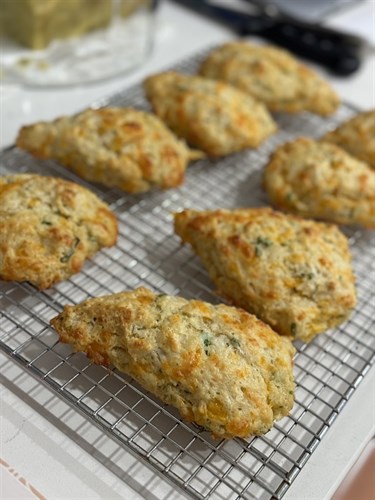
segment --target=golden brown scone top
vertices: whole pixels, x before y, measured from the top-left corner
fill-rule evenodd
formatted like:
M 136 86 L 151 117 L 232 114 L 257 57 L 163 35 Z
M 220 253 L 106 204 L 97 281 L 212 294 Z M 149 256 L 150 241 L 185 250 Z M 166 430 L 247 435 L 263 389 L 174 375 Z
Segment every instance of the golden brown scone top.
M 202 260 L 219 292 L 234 304 L 255 314 L 280 334 L 291 335 L 303 341 L 309 341 L 318 334 L 345 321 L 356 304 L 356 294 L 347 239 L 336 226 L 316 222 L 277 212 L 269 208 L 203 211 L 188 210 L 175 214 L 175 230 L 185 243 L 189 243 Z
M 70 343 L 76 351 L 83 351 L 95 362 L 101 364 L 112 364 L 121 371 L 131 376 L 147 390 L 155 394 L 163 401 L 176 407 L 184 419 L 196 422 L 220 438 L 243 437 L 268 432 L 274 420 L 288 414 L 293 405 L 294 387 L 292 368 L 293 347 L 289 339 L 280 337 L 269 327 L 245 311 L 224 305 L 215 306 L 205 302 L 166 295 L 157 295 L 144 287 L 133 291 L 120 293 L 90 300 L 75 306 L 67 306 L 51 323 L 58 333 L 62 342 Z
M 211 52 L 200 67 L 200 74 L 206 77 L 224 81 L 242 90 L 262 102 L 272 111 L 292 113 L 306 110 L 324 116 L 334 113 L 339 104 L 340 99 L 330 85 L 320 77 L 312 70 L 301 63 L 285 50 L 267 45 L 257 45 L 246 42 L 232 42 L 223 45 Z
M 190 151 L 184 143 L 176 138 L 158 118 L 148 113 L 130 108 L 102 108 L 100 109 L 89 109 L 70 117 L 62 117 L 50 122 L 42 122 L 23 127 L 20 131 L 16 142 L 17 146 L 28 151 L 36 157 L 44 159 L 54 159 L 86 180 L 100 183 L 109 187 L 116 187 L 131 193 L 147 191 L 153 187 L 170 188 L 182 184 L 186 167 L 191 159 L 204 156 L 199 152 Z
M 305 217 L 311 217 L 341 224 L 360 225 L 371 228 L 375 228 L 375 171 L 365 163 L 353 157 L 335 145 L 306 138 L 300 138 L 279 146 L 273 154 L 265 170 L 264 185 L 273 205 L 281 209 L 299 214 Z
M 375 169 L 375 110 L 371 110 L 366 112 L 360 113 L 354 117 L 340 125 L 334 130 L 325 135 L 321 140 L 334 143 L 341 147 L 354 156 L 368 163 L 371 167 Z
M 249 96 L 227 84 L 206 79 L 201 77 L 181 74 L 174 72 L 167 72 L 152 76 L 146 79 L 144 83 L 145 92 L 156 114 L 178 135 L 184 138 L 191 144 L 212 156 L 222 156 L 251 147 L 256 147 L 276 130 L 276 125 L 264 106 Z
M 0 279 L 11 281 L 29 281 L 40 289 L 45 289 L 79 271 L 87 258 L 91 257 L 102 248 L 114 245 L 117 238 L 117 220 L 107 206 L 90 191 L 78 185 L 59 178 L 41 176 L 32 174 L 0 176 Z

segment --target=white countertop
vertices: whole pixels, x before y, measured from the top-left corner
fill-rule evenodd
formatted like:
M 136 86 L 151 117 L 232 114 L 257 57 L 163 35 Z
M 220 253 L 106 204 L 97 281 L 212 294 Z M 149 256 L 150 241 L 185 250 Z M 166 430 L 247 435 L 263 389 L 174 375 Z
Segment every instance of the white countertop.
M 5 489 L 10 479 L 24 477 L 41 496 L 50 499 L 157 499 L 161 500 L 183 498 L 181 494 L 127 451 L 115 443 L 42 384 L 34 379 L 13 361 L 0 353 L 2 385 L 1 402 L 1 439 L 0 468 L 1 498 L 30 498 L 25 487 L 23 496 L 12 495 L 11 488 Z M 21 125 L 43 119 L 50 119 L 82 109 L 96 100 L 138 82 L 145 76 L 171 64 L 203 48 L 232 39 L 234 34 L 224 27 L 165 1 L 158 14 L 157 38 L 153 54 L 141 68 L 128 75 L 90 86 L 56 90 L 37 90 L 11 86 L 3 86 L 0 97 L 1 113 L 0 147 L 12 144 Z M 329 499 L 375 431 L 374 367 L 367 375 L 335 421 L 316 450 L 286 494 L 284 499 Z M 326 74 L 342 98 L 364 110 L 375 106 L 375 53 L 368 52 L 359 72 L 348 78 L 342 79 Z M 341 12 L 329 22 L 339 26 L 348 26 L 357 31 L 362 29 L 362 22 L 375 19 L 375 0 L 368 0 L 353 9 Z

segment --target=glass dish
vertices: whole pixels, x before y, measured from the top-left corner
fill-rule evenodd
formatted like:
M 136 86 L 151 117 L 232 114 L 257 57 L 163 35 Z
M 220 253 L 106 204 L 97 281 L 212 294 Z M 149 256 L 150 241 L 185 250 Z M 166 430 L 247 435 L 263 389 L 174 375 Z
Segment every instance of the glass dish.
M 16 0 L 0 0 L 1 31 L 0 78 L 5 83 L 19 83 L 34 86 L 59 86 L 74 85 L 106 79 L 138 67 L 147 58 L 153 45 L 154 21 L 157 0 Z

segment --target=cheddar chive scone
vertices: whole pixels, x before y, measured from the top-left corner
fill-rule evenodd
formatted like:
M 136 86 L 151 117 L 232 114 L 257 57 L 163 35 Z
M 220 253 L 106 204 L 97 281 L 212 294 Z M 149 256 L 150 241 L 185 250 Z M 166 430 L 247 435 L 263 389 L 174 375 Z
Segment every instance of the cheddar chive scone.
M 333 143 L 341 147 L 354 156 L 367 163 L 373 168 L 375 169 L 375 110 L 365 112 L 361 113 L 340 125 L 334 130 L 323 136 L 322 140 L 324 141 Z
M 222 156 L 248 148 L 257 147 L 271 134 L 276 130 L 276 125 L 264 106 L 249 96 L 229 85 L 195 76 L 181 74 L 174 72 L 167 72 L 152 76 L 146 79 L 144 83 L 145 92 L 155 112 L 176 134 L 185 139 L 192 145 L 204 151 L 211 156 Z
M 203 211 L 188 210 L 175 214 L 175 230 L 183 242 L 190 243 L 203 262 L 220 293 L 235 305 L 255 314 L 280 334 L 289 335 L 306 342 L 318 334 L 345 321 L 356 304 L 356 294 L 350 254 L 347 239 L 336 226 L 301 219 L 295 216 L 280 213 L 268 208 Z
M 177 139 L 157 117 L 145 112 L 129 108 L 103 108 L 99 109 L 89 109 L 70 117 L 62 117 L 50 122 L 41 122 L 21 128 L 16 142 L 17 146 L 28 151 L 38 158 L 55 160 L 86 180 L 100 183 L 108 187 L 116 187 L 131 193 L 144 192 L 155 186 L 166 188 L 176 187 L 183 183 L 186 168 L 190 160 L 202 157 L 202 153 L 189 150 L 185 143 Z
M 292 113 L 308 111 L 325 116 L 334 113 L 340 102 L 339 98 L 331 86 L 312 70 L 301 63 L 285 50 L 267 45 L 257 45 L 244 42 L 231 42 L 219 47 L 211 52 L 200 67 L 200 74 L 208 78 L 224 81 L 243 91 L 262 102 L 272 111 Z
M 321 142 L 306 138 L 300 138 L 285 144 L 277 148 L 265 170 L 264 179 L 264 186 L 272 202 L 277 208 L 296 213 L 306 217 L 316 218 L 340 224 L 356 224 L 375 229 L 375 171 L 365 163 L 351 156 L 342 149 L 333 144 Z
M 40 289 L 45 289 L 60 281 L 65 280 L 75 273 L 79 272 L 85 260 L 91 257 L 102 248 L 115 245 L 117 237 L 117 220 L 107 206 L 90 191 L 78 185 L 59 178 L 41 176 L 32 174 L 0 176 L 0 279 L 11 281 L 29 281 Z
M 59 335 L 61 341 L 72 345 L 75 350 L 86 353 L 95 363 L 107 365 L 112 364 L 119 370 L 131 376 L 143 387 L 157 396 L 163 401 L 176 407 L 184 419 L 195 422 L 210 431 L 217 438 L 245 437 L 266 433 L 272 426 L 273 422 L 288 414 L 294 403 L 294 382 L 292 368 L 294 349 L 289 339 L 280 337 L 269 327 L 245 311 L 224 305 L 215 306 L 205 302 L 166 295 L 157 295 L 144 287 L 132 291 L 91 299 L 79 305 L 67 306 L 51 323 Z

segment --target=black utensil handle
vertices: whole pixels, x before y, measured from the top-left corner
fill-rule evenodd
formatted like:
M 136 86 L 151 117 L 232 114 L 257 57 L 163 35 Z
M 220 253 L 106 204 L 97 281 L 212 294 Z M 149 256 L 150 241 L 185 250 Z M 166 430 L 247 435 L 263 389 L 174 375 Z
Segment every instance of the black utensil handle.
M 325 66 L 338 75 L 345 76 L 354 73 L 359 67 L 361 62 L 360 53 L 361 44 L 358 38 L 312 24 L 296 20 L 291 20 L 287 19 L 274 19 L 272 25 L 267 26 L 261 31 L 260 35 L 275 43 L 284 47 L 296 54 Z
M 209 3 L 207 0 L 173 0 L 177 3 L 230 26 L 238 33 L 242 35 L 255 35 L 266 38 L 274 43 L 284 47 L 296 54 L 325 66 L 335 73 L 344 76 L 348 75 L 356 71 L 360 65 L 360 50 L 362 43 L 360 38 L 314 24 L 298 20 L 285 15 L 270 16 L 264 11 L 257 15 L 249 14 Z

